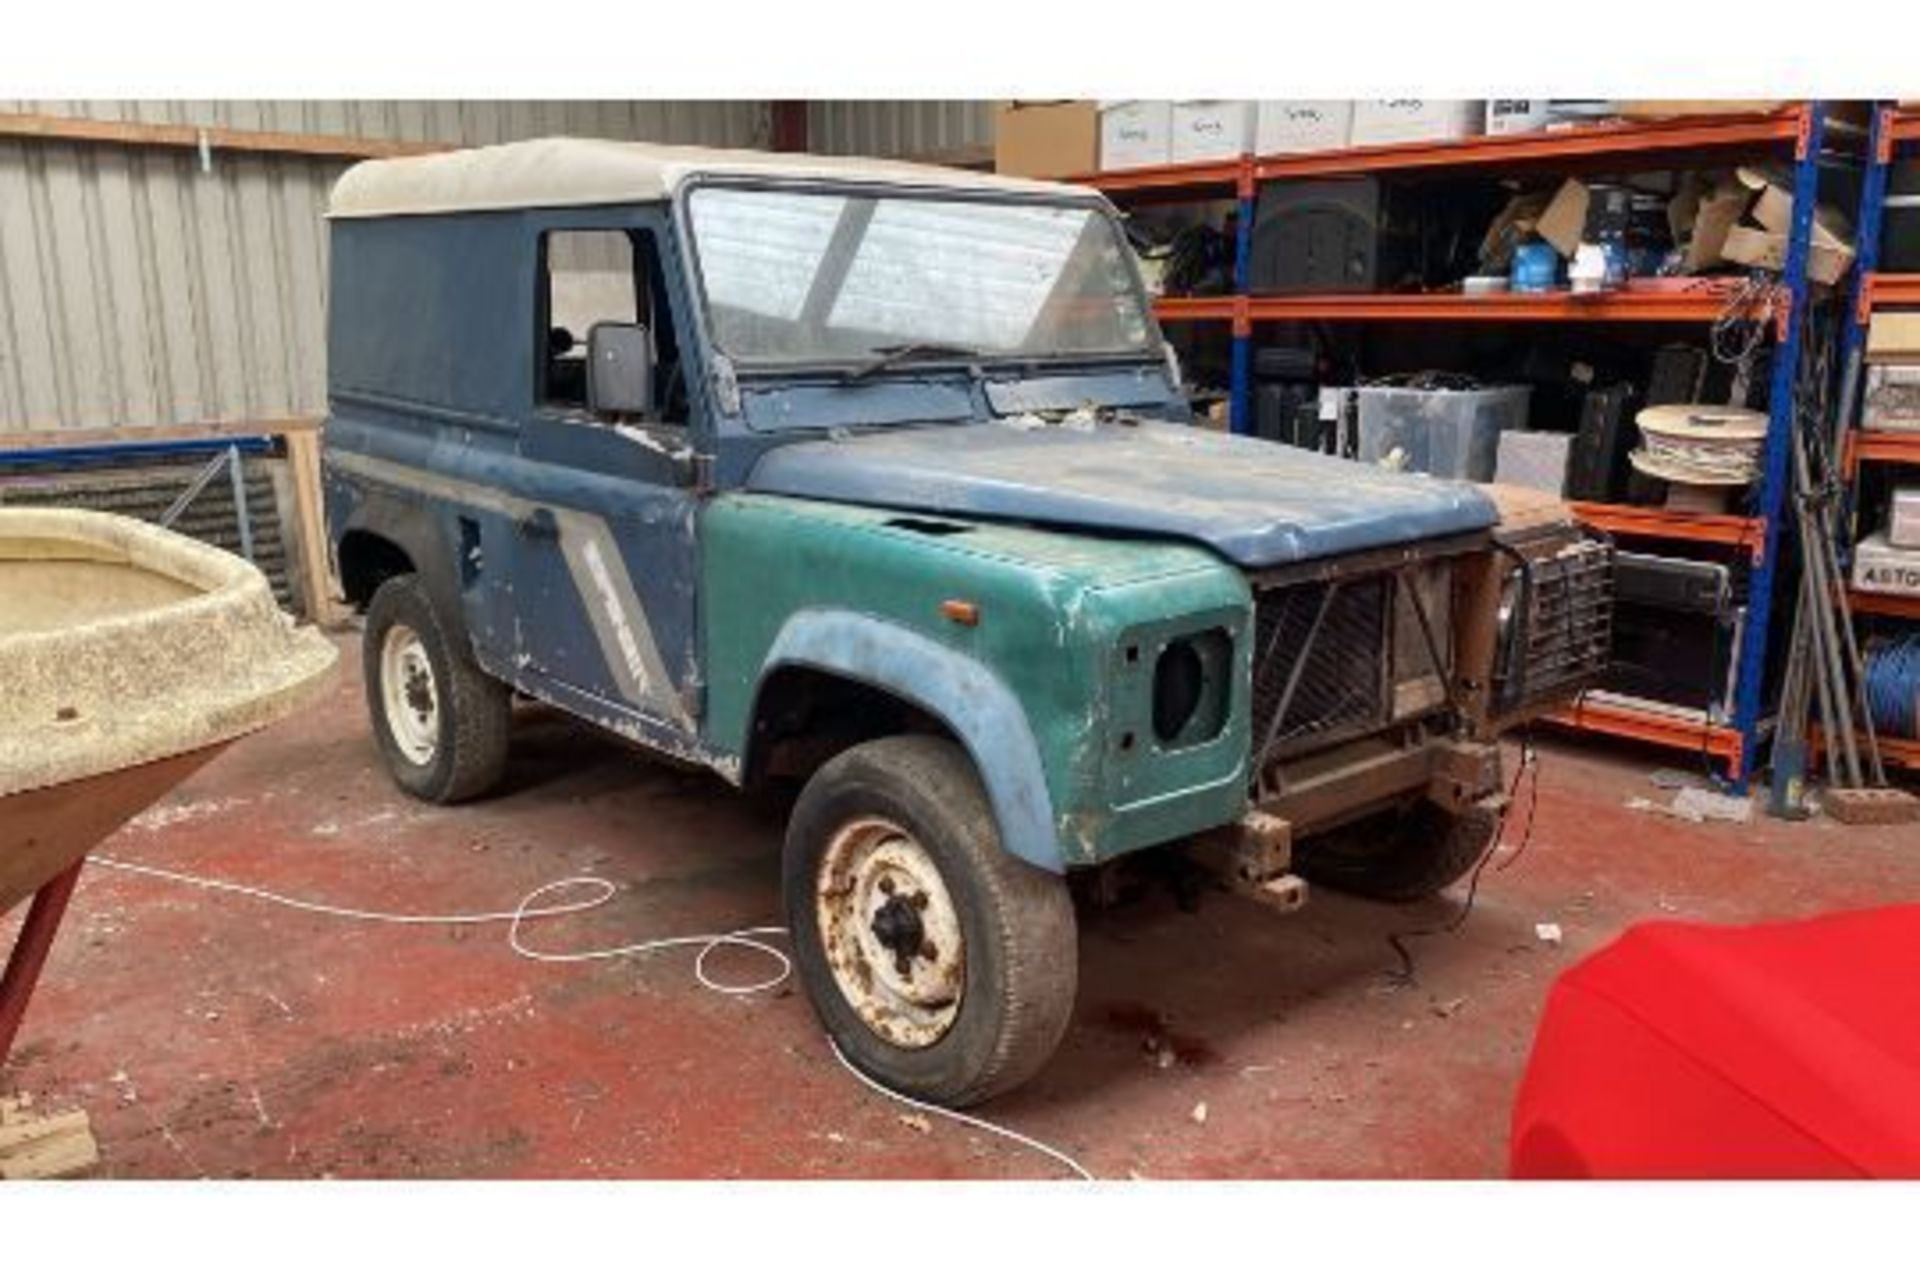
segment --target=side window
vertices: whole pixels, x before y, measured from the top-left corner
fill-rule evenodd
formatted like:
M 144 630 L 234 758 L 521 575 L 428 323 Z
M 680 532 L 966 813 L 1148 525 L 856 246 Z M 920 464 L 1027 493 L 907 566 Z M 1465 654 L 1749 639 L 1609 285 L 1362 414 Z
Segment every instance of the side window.
M 677 360 L 661 286 L 660 270 L 651 235 L 641 230 L 551 230 L 541 236 L 538 331 L 536 335 L 536 399 L 543 405 L 584 412 L 587 405 L 586 364 L 588 339 L 595 323 L 642 324 L 648 328 L 655 365 L 656 409 L 673 421 L 676 407 L 684 414 L 684 393 L 677 395 Z

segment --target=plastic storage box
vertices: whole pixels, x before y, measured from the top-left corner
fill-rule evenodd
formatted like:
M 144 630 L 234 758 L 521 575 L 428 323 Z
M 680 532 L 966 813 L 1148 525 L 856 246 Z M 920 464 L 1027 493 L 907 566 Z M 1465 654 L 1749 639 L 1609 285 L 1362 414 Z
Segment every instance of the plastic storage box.
M 1902 487 L 1894 488 L 1890 505 L 1888 540 L 1893 547 L 1910 550 L 1920 550 L 1920 487 Z
M 1355 104 L 1350 128 L 1351 144 L 1357 146 L 1452 141 L 1478 135 L 1486 122 L 1483 101 L 1450 100 L 1388 99 L 1384 100 L 1361 100 Z
M 1353 108 L 1351 100 L 1263 100 L 1258 103 L 1255 149 L 1258 154 L 1301 153 L 1340 149 L 1348 146 Z
M 1870 430 L 1920 430 L 1920 366 L 1910 365 L 1874 364 L 1867 369 L 1865 397 L 1860 425 Z
M 1099 108 L 1100 123 L 1099 166 L 1107 171 L 1169 164 L 1171 156 L 1172 103 L 1164 101 L 1119 100 L 1101 102 Z
M 1242 100 L 1175 100 L 1171 107 L 1171 130 L 1170 159 L 1174 164 L 1236 159 L 1254 146 L 1255 103 Z
M 1868 593 L 1914 597 L 1920 597 L 1920 552 L 1908 551 L 1894 547 L 1884 534 L 1873 534 L 1861 540 L 1855 549 L 1853 584 L 1855 588 Z
M 1500 435 L 1506 431 L 1525 431 L 1528 422 L 1529 390 L 1526 386 L 1499 386 L 1467 390 L 1364 386 L 1355 389 L 1358 458 L 1439 477 L 1487 482 L 1495 477 Z

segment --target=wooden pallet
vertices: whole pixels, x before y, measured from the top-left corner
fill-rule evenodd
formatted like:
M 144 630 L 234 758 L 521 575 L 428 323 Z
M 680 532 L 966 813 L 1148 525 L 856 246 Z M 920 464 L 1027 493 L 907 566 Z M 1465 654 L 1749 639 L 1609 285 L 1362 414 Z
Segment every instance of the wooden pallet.
M 77 1109 L 36 1117 L 29 1112 L 30 1098 L 24 1094 L 11 1098 L 0 1098 L 0 1180 L 50 1179 L 80 1173 L 98 1163 L 99 1153 L 85 1109 Z

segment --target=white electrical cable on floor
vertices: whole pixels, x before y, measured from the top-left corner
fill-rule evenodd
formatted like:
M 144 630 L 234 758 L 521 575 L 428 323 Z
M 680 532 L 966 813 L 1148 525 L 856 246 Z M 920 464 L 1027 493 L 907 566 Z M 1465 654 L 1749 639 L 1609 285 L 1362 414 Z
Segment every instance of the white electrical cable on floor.
M 597 876 L 566 877 L 543 885 L 528 893 L 512 911 L 445 914 L 397 914 L 358 909 L 301 899 L 250 886 L 146 866 L 95 855 L 88 860 L 94 864 L 198 888 L 235 894 L 310 913 L 360 921 L 407 925 L 472 925 L 507 922 L 509 946 L 521 957 L 547 963 L 566 963 L 613 958 L 681 947 L 700 947 L 694 963 L 695 976 L 703 987 L 724 995 L 756 994 L 780 985 L 791 975 L 791 961 L 781 949 L 757 940 L 756 935 L 787 932 L 780 926 L 755 926 L 725 933 L 688 935 L 578 952 L 541 951 L 525 943 L 520 935 L 524 921 L 580 913 L 601 907 L 619 892 L 612 882 Z M 708 977 L 705 966 L 714 951 L 729 946 L 769 955 L 779 966 L 778 973 L 767 979 L 747 984 L 727 984 Z M 578 901 L 537 908 L 530 905 L 543 896 L 577 886 L 591 889 L 594 895 Z
M 1070 1155 L 1016 1131 L 992 1123 L 980 1118 L 914 1099 L 892 1090 L 869 1077 L 847 1059 L 836 1042 L 829 1036 L 826 1043 L 842 1067 L 873 1091 L 899 1104 L 938 1115 L 960 1124 L 973 1127 L 1029 1148 L 1065 1166 L 1083 1181 L 1097 1181 L 1093 1174 Z
M 572 876 L 549 882 L 531 891 L 510 911 L 439 914 L 410 914 L 381 912 L 302 899 L 252 886 L 119 860 L 95 854 L 87 859 L 91 864 L 199 889 L 229 893 L 304 912 L 348 920 L 405 925 L 469 925 L 508 923 L 508 942 L 515 953 L 527 959 L 547 963 L 568 963 L 640 955 L 673 948 L 699 947 L 694 960 L 694 977 L 704 988 L 724 995 L 747 995 L 767 991 L 785 982 L 792 973 L 792 961 L 784 951 L 760 938 L 788 932 L 782 926 L 753 926 L 721 933 L 687 935 L 583 951 L 557 952 L 539 950 L 523 942 L 519 934 L 524 921 L 578 914 L 603 906 L 619 892 L 615 883 L 598 876 Z M 899 1104 L 929 1112 L 1029 1148 L 1065 1166 L 1081 1179 L 1094 1182 L 1094 1176 L 1071 1156 L 1023 1134 L 988 1121 L 901 1095 L 858 1071 L 829 1036 L 828 1045 L 839 1064 L 867 1088 Z M 775 976 L 752 983 L 728 984 L 709 977 L 705 968 L 714 951 L 730 947 L 761 953 L 779 964 Z M 544 896 L 574 888 L 589 888 L 592 896 L 551 906 L 532 905 Z

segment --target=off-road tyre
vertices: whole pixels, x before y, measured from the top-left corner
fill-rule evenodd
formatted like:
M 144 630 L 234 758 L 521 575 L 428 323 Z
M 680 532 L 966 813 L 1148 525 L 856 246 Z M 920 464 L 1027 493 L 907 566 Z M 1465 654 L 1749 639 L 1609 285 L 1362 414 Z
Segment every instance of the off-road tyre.
M 363 669 L 368 710 L 384 762 L 396 783 L 408 794 L 436 804 L 454 804 L 480 796 L 498 783 L 506 765 L 511 721 L 511 690 L 476 666 L 460 622 L 441 618 L 430 596 L 414 574 L 398 574 L 382 582 L 371 599 L 364 628 Z M 423 759 L 402 748 L 388 711 L 384 650 L 397 627 L 417 638 L 431 673 L 431 693 L 438 707 L 434 730 L 424 736 L 432 742 Z
M 1077 937 L 1071 898 L 1065 878 L 1021 861 L 1004 850 L 987 796 L 968 754 L 950 739 L 908 734 L 872 741 L 841 752 L 811 777 L 794 807 L 784 844 L 783 889 L 796 966 L 816 1011 L 839 1050 L 864 1074 L 908 1096 L 951 1107 L 970 1106 L 1012 1089 L 1037 1073 L 1053 1053 L 1069 1024 L 1077 983 Z M 960 994 L 949 1025 L 929 1044 L 904 1047 L 877 1029 L 844 992 L 822 932 L 822 866 L 845 833 L 876 823 L 891 826 L 917 844 L 936 869 L 958 926 L 965 973 L 951 979 Z M 846 918 L 865 921 L 848 879 Z M 842 943 L 842 973 L 849 972 Z

